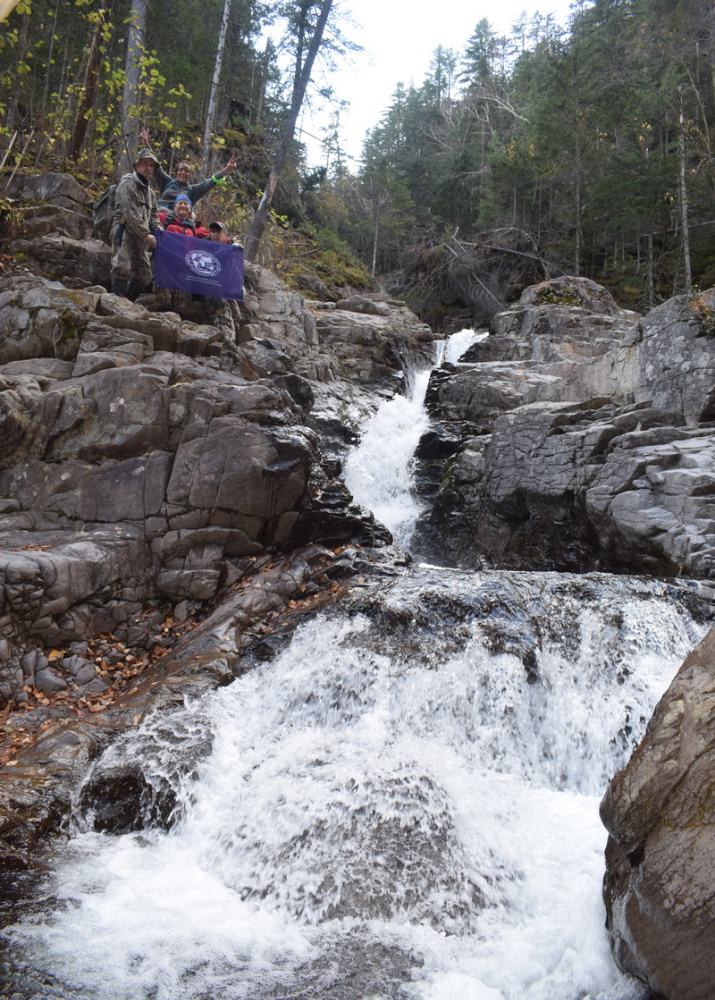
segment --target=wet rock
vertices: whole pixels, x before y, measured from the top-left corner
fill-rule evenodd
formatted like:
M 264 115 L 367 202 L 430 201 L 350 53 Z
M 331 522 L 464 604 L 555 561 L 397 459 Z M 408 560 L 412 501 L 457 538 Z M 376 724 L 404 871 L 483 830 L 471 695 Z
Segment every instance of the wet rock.
M 609 833 L 604 890 L 614 954 L 621 968 L 645 981 L 656 994 L 672 1000 L 710 1000 L 715 982 L 715 810 L 713 795 L 715 762 L 715 631 L 711 631 L 685 661 L 655 711 L 645 736 L 626 767 L 613 778 L 601 804 L 601 817 Z
M 92 828 L 98 832 L 117 835 L 137 831 L 149 826 L 169 827 L 172 814 L 176 807 L 176 800 L 170 789 L 158 790 L 149 783 L 140 769 L 136 767 L 116 769 L 114 773 L 95 774 L 83 787 L 78 807 L 89 816 Z

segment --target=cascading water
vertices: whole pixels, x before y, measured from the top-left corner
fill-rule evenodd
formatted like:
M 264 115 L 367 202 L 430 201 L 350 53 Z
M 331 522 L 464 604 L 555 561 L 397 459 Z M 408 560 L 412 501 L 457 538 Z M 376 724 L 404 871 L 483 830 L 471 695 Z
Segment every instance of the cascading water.
M 399 394 L 383 403 L 366 428 L 359 446 L 348 455 L 345 464 L 345 482 L 357 502 L 371 510 L 377 519 L 389 528 L 397 544 L 407 546 L 421 508 L 411 493 L 410 469 L 415 449 L 429 422 L 424 409 L 424 400 L 430 373 L 429 368 L 413 374 L 409 393 L 405 396 Z
M 377 519 L 390 529 L 397 544 L 407 548 L 421 507 L 411 491 L 411 469 L 415 450 L 422 435 L 429 427 L 429 419 L 423 406 L 430 375 L 429 369 L 409 373 L 408 394 L 399 394 L 383 403 L 366 427 L 359 446 L 352 450 L 345 463 L 345 482 L 357 502 L 371 510 Z M 488 335 L 487 331 L 476 331 L 469 329 L 452 335 L 446 343 L 437 342 L 437 362 L 457 363 L 459 358 L 472 344 Z
M 609 955 L 600 896 L 605 836 L 596 811 L 607 780 L 627 759 L 673 671 L 706 630 L 707 600 L 698 587 L 592 574 L 469 572 L 421 567 L 389 583 L 369 587 L 301 627 L 286 650 L 219 690 L 171 715 L 156 716 L 114 745 L 98 768 L 130 762 L 172 789 L 178 819 L 171 829 L 112 836 L 94 832 L 91 810 L 78 810 L 73 837 L 57 861 L 45 913 L 9 929 L 18 972 L 10 992 L 25 996 L 114 1000 L 159 1000 L 319 998 L 330 1000 L 635 1000 L 643 994 L 637 983 L 620 977 Z

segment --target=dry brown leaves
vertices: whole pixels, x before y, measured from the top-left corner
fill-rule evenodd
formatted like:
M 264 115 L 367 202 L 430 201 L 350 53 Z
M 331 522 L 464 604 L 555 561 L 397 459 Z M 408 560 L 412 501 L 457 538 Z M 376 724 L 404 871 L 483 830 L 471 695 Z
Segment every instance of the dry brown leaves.
M 156 644 L 150 652 L 135 655 L 111 633 L 100 633 L 87 640 L 88 650 L 85 658 L 93 662 L 98 673 L 108 687 L 104 692 L 93 694 L 81 694 L 76 687 L 49 694 L 29 685 L 23 688 L 29 700 L 20 707 L 0 711 L 0 766 L 14 766 L 16 762 L 14 758 L 21 749 L 35 742 L 45 733 L 69 718 L 80 718 L 88 714 L 101 713 L 123 696 L 139 676 L 169 653 L 174 640 L 197 627 L 200 622 L 193 620 L 178 622 L 167 616 L 156 633 L 172 640 L 171 645 Z M 22 726 L 23 716 L 41 707 L 57 708 L 59 717 L 47 720 L 38 726 Z M 50 663 L 69 654 L 69 649 L 55 649 L 46 654 Z M 154 613 L 151 609 L 144 612 L 137 621 Z M 111 659 L 121 658 L 115 663 L 108 662 L 111 653 L 115 654 Z

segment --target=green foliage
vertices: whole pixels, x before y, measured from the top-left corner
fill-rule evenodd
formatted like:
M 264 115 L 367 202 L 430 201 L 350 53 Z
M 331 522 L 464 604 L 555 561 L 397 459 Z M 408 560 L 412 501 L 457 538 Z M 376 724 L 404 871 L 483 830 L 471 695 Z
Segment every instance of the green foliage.
M 646 307 L 680 289 L 684 280 L 679 192 L 679 115 L 681 98 L 685 115 L 686 178 L 694 276 L 715 278 L 715 266 L 704 226 L 711 221 L 715 170 L 715 100 L 712 13 L 696 0 L 668 4 L 659 0 L 597 0 L 576 4 L 568 32 L 557 28 L 551 17 L 520 18 L 510 38 L 498 38 L 484 18 L 465 44 L 454 83 L 452 54 L 438 48 L 422 85 L 398 88 L 381 122 L 368 135 L 353 198 L 343 235 L 364 260 L 376 259 L 379 267 L 398 267 L 410 247 L 441 232 L 458 232 L 460 240 L 475 240 L 486 230 L 519 229 L 554 270 L 586 275 L 616 290 L 631 305 Z M 388 200 L 378 213 L 378 192 L 400 189 L 399 203 Z M 375 237 L 377 214 L 387 225 Z
M 560 288 L 556 289 L 549 287 L 543 290 L 539 293 L 538 300 L 539 304 L 551 304 L 571 306 L 581 306 L 581 300 L 577 291 L 573 286 L 565 285 Z
M 701 329 L 707 337 L 715 337 L 715 304 L 712 297 L 702 293 L 698 293 L 691 298 L 688 303 L 688 310 L 695 315 L 700 323 Z
M 327 131 L 325 167 L 307 169 L 302 148 L 294 142 L 274 202 L 287 243 L 273 222 L 269 259 L 290 257 L 296 232 L 312 243 L 301 251 L 320 261 L 330 284 L 365 276 L 348 258 L 346 246 L 374 273 L 400 268 L 423 246 L 449 245 L 452 238 L 476 245 L 485 232 L 509 230 L 522 235 L 528 252 L 549 262 L 551 272 L 584 274 L 604 284 L 626 304 L 643 309 L 683 288 L 682 213 L 679 203 L 680 107 L 684 115 L 685 169 L 693 277 L 702 284 L 715 281 L 715 256 L 711 243 L 712 198 L 715 187 L 715 97 L 712 11 L 698 0 L 585 0 L 575 3 L 568 31 L 559 29 L 551 16 L 520 17 L 508 38 L 497 37 L 486 19 L 479 20 L 460 52 L 438 47 L 420 85 L 398 86 L 381 121 L 369 131 L 358 173 L 348 172 L 341 154 L 337 116 Z M 206 204 L 245 234 L 264 186 L 289 104 L 293 72 L 318 9 L 317 0 L 233 0 L 210 169 L 236 154 L 239 169 Z M 0 33 L 0 156 L 15 135 L 5 166 L 64 169 L 82 95 L 89 44 L 103 16 L 99 0 L 21 0 Z M 134 111 L 168 170 L 181 158 L 200 167 L 203 117 L 208 99 L 224 0 L 151 0 Z M 102 30 L 103 48 L 98 91 L 86 114 L 88 128 L 81 170 L 91 180 L 113 173 L 118 157 L 130 0 L 115 0 Z M 351 47 L 337 19 L 330 26 L 324 51 L 326 62 L 340 58 Z M 285 30 L 281 43 L 260 39 L 264 25 L 281 21 Z M 439 286 L 428 298 L 433 310 Z

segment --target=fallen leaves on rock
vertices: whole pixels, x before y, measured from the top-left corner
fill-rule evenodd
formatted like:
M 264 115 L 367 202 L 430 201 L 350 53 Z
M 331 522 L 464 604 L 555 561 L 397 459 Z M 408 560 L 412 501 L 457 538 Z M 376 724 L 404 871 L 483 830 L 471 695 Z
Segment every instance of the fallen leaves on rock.
M 81 693 L 74 684 L 68 689 L 52 693 L 47 693 L 27 684 L 23 689 L 28 699 L 23 705 L 0 710 L 0 766 L 15 766 L 14 758 L 20 750 L 36 741 L 49 730 L 67 719 L 102 712 L 126 693 L 137 677 L 166 656 L 180 637 L 198 626 L 200 622 L 194 619 L 180 622 L 168 617 L 161 623 L 159 640 L 150 651 L 132 651 L 111 633 L 100 633 L 86 640 L 87 652 L 84 658 L 94 663 L 97 672 L 107 686 L 106 690 L 97 694 Z M 64 648 L 48 650 L 46 657 L 50 664 L 59 662 L 69 651 Z M 48 708 L 52 716 L 41 722 L 29 717 L 39 708 Z
M 25 704 L 0 710 L 0 766 L 16 766 L 15 758 L 20 751 L 66 720 L 101 713 L 121 698 L 137 689 L 137 679 L 166 656 L 181 637 L 197 627 L 203 618 L 196 616 L 180 621 L 168 616 L 153 628 L 151 649 L 131 649 L 111 633 L 101 633 L 86 639 L 87 651 L 83 658 L 93 663 L 99 676 L 108 687 L 100 693 L 83 693 L 72 683 L 68 689 L 52 693 L 47 693 L 27 684 L 23 690 L 28 699 Z M 318 556 L 313 579 L 297 588 L 303 597 L 287 600 L 283 608 L 270 612 L 251 632 L 257 640 L 276 629 L 297 624 L 303 615 L 313 612 L 341 595 L 348 588 L 326 577 L 324 570 L 347 546 L 340 546 Z M 245 575 L 230 588 L 234 591 L 270 585 L 260 579 L 260 574 L 277 566 L 268 554 L 245 558 Z M 67 648 L 58 648 L 45 652 L 48 662 L 57 666 L 71 651 Z M 157 617 L 157 610 L 150 605 L 133 623 L 150 622 Z M 135 725 L 142 716 L 135 716 Z

